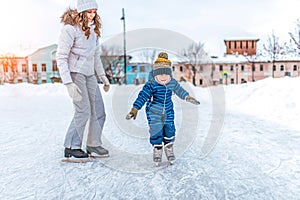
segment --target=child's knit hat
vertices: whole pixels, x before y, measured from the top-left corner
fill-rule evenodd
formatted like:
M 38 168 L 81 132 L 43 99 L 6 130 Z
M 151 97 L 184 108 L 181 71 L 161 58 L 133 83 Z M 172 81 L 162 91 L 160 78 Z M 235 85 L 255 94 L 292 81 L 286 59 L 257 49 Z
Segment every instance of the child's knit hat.
M 77 0 L 77 12 L 79 13 L 87 10 L 94 9 L 98 9 L 98 5 L 96 1 L 97 0 Z
M 158 56 L 153 65 L 153 76 L 155 76 L 161 74 L 167 74 L 171 76 L 172 74 L 171 66 L 171 62 L 172 61 L 168 60 L 168 54 L 165 52 L 160 52 Z

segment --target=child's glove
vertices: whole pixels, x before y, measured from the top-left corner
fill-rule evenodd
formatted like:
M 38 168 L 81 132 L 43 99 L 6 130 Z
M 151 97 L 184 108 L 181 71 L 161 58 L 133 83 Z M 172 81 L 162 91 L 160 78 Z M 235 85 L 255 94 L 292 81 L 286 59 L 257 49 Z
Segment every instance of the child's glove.
M 106 76 L 105 75 L 101 75 L 100 77 L 99 75 L 99 79 L 103 82 L 104 85 L 103 88 L 105 92 L 108 92 L 110 88 L 110 84 Z
M 69 95 L 73 100 L 74 101 L 81 101 L 82 99 L 81 91 L 78 86 L 74 83 L 73 82 L 71 83 L 66 84 L 66 85 Z
M 186 99 L 186 101 L 196 105 L 199 105 L 201 103 L 199 101 L 194 98 L 190 96 L 187 96 Z
M 128 120 L 132 118 L 135 119 L 136 119 L 136 118 L 138 111 L 136 108 L 132 108 L 130 112 L 126 115 L 126 119 Z

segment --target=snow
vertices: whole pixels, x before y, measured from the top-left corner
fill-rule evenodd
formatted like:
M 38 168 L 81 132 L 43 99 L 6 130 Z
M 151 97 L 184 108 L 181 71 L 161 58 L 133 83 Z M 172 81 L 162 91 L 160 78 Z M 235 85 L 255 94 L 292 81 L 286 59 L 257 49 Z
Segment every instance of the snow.
M 103 138 L 104 146 L 110 150 L 111 157 L 96 160 L 86 163 L 63 163 L 63 142 L 66 130 L 72 117 L 73 109 L 65 87 L 58 83 L 38 85 L 26 84 L 4 85 L 0 86 L 0 107 L 1 113 L 0 140 L 1 152 L 0 199 L 210 199 L 298 199 L 300 192 L 300 128 L 299 124 L 300 114 L 300 95 L 299 90 L 300 78 L 285 78 L 276 79 L 271 78 L 251 83 L 203 88 L 195 87 L 187 83 L 181 83 L 190 93 L 201 101 L 200 106 L 191 105 L 174 97 L 176 116 L 177 139 L 175 145 L 176 163 L 171 166 L 154 167 L 151 155 L 152 150 L 148 140 L 148 130 L 144 111 L 139 111 L 137 119 L 131 122 L 124 119 L 142 85 L 113 85 L 108 93 L 102 92 L 106 107 L 107 119 L 104 129 Z

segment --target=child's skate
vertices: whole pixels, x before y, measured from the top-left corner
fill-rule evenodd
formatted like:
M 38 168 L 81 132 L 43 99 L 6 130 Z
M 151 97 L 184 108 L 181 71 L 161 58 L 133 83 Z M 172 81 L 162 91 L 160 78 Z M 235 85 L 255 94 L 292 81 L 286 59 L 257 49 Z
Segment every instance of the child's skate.
M 153 160 L 156 166 L 157 167 L 158 167 L 162 160 L 162 156 L 163 146 L 162 144 L 157 144 L 159 145 L 153 145 Z
M 175 159 L 174 152 L 173 148 L 174 142 L 171 142 L 167 144 L 164 146 L 164 149 L 168 162 L 172 165 Z

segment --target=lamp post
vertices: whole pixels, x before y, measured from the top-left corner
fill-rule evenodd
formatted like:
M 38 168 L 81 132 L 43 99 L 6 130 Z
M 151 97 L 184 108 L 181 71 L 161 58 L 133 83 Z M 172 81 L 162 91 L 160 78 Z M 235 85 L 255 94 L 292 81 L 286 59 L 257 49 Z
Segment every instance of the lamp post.
M 126 54 L 126 31 L 125 26 L 126 28 L 125 23 L 125 12 L 123 7 L 122 10 L 122 17 L 119 19 L 123 21 L 123 43 L 124 59 L 123 57 L 124 61 L 124 84 L 127 84 L 127 77 L 126 79 L 127 73 L 126 74 L 127 69 Z

